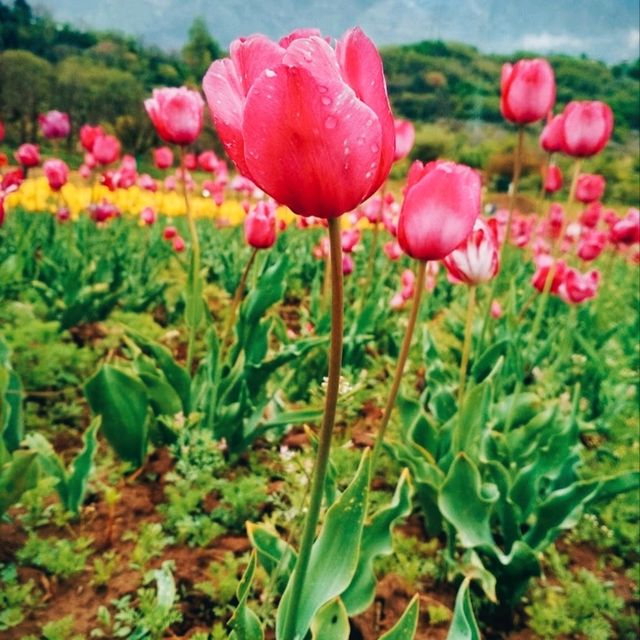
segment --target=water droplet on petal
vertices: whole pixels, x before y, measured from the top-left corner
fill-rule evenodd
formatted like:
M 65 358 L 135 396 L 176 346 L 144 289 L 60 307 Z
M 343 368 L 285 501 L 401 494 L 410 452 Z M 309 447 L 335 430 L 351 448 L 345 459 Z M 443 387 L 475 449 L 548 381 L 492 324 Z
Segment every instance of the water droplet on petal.
M 324 123 L 325 128 L 330 129 L 334 129 L 337 125 L 338 121 L 337 120 L 334 116 L 331 116 L 327 117 Z
M 327 96 L 323 96 L 321 99 L 322 104 L 323 104 L 326 106 L 330 105 L 332 103 L 332 99 L 331 98 Z
M 328 91 L 328 87 L 321 85 L 318 87 L 318 91 L 321 93 L 325 93 Z
M 369 171 L 365 174 L 365 177 L 366 179 L 370 179 L 372 176 L 373 175 L 371 171 Z
M 370 148 L 373 153 L 375 153 L 379 151 L 379 145 L 375 143 L 373 143 Z
M 272 78 L 276 76 L 276 72 L 271 69 L 267 68 L 265 71 L 265 75 L 270 78 Z

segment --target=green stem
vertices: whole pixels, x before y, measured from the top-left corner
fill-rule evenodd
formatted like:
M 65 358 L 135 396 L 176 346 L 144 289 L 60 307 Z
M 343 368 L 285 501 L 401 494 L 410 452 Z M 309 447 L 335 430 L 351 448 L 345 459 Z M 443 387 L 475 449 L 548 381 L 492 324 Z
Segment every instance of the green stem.
M 468 300 L 465 327 L 465 331 L 463 349 L 460 368 L 459 386 L 458 393 L 458 406 L 461 407 L 464 396 L 467 371 L 470 353 L 472 330 L 472 324 L 475 305 L 475 300 L 476 286 L 470 286 L 468 294 Z
M 180 145 L 180 154 L 181 180 L 187 218 L 190 234 L 192 249 L 192 258 L 193 278 L 200 278 L 200 247 L 199 240 L 195 223 L 191 210 L 186 180 L 185 153 L 184 147 Z M 186 367 L 188 372 L 191 373 L 196 333 L 196 323 L 192 320 L 190 320 Z
M 418 314 L 421 297 L 424 286 L 425 276 L 427 261 L 419 261 L 410 315 L 397 363 L 393 381 L 387 400 L 381 424 L 376 439 L 372 455 L 371 468 L 371 474 L 374 474 L 375 466 L 383 444 L 386 431 L 392 413 L 407 359 Z
M 385 181 L 382 186 L 379 193 L 380 197 L 380 203 L 378 219 L 374 223 L 372 234 L 372 240 L 368 257 L 367 276 L 368 285 L 365 289 L 365 300 L 375 280 L 375 271 L 377 251 L 379 236 L 379 229 L 384 213 L 384 203 L 387 183 Z
M 332 298 L 331 317 L 331 339 L 329 357 L 329 367 L 323 420 L 319 437 L 318 449 L 313 472 L 311 487 L 311 498 L 302 536 L 298 557 L 291 580 L 291 596 L 283 628 L 283 640 L 295 640 L 295 624 L 313 543 L 319 518 L 329 457 L 339 389 L 343 339 L 343 290 L 342 257 L 339 218 L 329 218 Z
M 258 249 L 254 247 L 249 259 L 246 264 L 241 276 L 240 282 L 235 292 L 225 329 L 222 345 L 224 350 L 226 345 L 229 341 L 235 318 L 246 284 L 247 278 L 257 254 Z

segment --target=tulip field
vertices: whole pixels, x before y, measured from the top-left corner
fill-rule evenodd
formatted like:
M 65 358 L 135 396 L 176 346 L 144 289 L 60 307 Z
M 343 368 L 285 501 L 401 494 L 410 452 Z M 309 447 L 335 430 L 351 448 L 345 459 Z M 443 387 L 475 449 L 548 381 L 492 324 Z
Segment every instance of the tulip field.
M 147 154 L 133 154 L 108 121 L 74 122 L 54 104 L 38 117 L 38 133 L 13 145 L 15 125 L 0 112 L 0 208 L 0 637 L 9 640 L 69 640 L 99 638 L 223 640 L 626 639 L 640 634 L 640 350 L 640 193 L 633 203 L 608 198 L 614 186 L 593 167 L 615 133 L 615 115 L 607 103 L 578 96 L 560 104 L 554 68 L 545 58 L 520 59 L 502 67 L 500 108 L 511 144 L 509 190 L 498 193 L 487 179 L 487 167 L 472 167 L 448 158 L 414 158 L 415 125 L 391 110 L 380 53 L 363 31 L 355 27 L 335 41 L 303 28 L 275 42 L 260 34 L 233 41 L 227 57 L 213 60 L 199 86 L 155 87 L 143 104 L 156 144 Z M 539 175 L 522 181 L 525 152 L 534 148 L 542 160 Z M 200 135 L 212 123 L 220 146 L 205 146 Z

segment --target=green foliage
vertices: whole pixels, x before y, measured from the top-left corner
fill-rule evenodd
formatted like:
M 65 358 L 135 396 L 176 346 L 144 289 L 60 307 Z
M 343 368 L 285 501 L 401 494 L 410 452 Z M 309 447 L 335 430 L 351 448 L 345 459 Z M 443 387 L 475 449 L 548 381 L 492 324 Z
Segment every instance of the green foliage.
M 13 455 L 9 454 L 0 441 L 0 515 L 4 514 L 9 507 L 18 501 L 25 492 L 37 486 L 39 474 L 39 469 L 36 453 L 18 450 Z
M 0 631 L 5 631 L 14 627 L 21 623 L 25 616 L 25 612 L 36 604 L 37 600 L 36 593 L 34 593 L 34 585 L 32 579 L 24 583 L 20 583 L 15 565 L 11 564 L 8 565 L 0 564 Z
M 68 615 L 58 620 L 47 622 L 42 628 L 42 635 L 45 640 L 83 640 L 82 636 L 78 634 L 73 634 L 75 623 L 73 615 Z
M 123 540 L 134 541 L 135 545 L 130 555 L 130 567 L 141 570 L 144 569 L 151 560 L 161 556 L 163 551 L 166 546 L 173 543 L 173 538 L 164 534 L 161 523 L 144 523 L 138 531 L 128 531 L 123 536 Z
M 17 553 L 17 558 L 23 562 L 42 568 L 49 573 L 64 579 L 68 578 L 84 571 L 87 559 L 92 552 L 90 546 L 92 542 L 91 538 L 81 537 L 71 539 L 41 538 L 34 533 L 30 533 L 25 544 Z

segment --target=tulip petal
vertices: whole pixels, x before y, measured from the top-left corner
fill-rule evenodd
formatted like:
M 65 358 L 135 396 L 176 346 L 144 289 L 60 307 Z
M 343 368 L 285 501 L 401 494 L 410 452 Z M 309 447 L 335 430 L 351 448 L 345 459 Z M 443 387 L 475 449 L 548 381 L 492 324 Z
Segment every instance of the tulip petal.
M 280 66 L 268 73 L 263 74 L 254 84 L 247 97 L 243 120 L 246 162 L 254 181 L 275 199 L 301 215 L 313 215 L 324 218 L 335 217 L 355 208 L 371 191 L 380 160 L 381 127 L 375 113 L 357 97 L 343 81 L 320 82 L 305 68 Z
M 338 42 L 336 48 L 336 55 L 345 81 L 352 87 L 359 99 L 369 106 L 378 117 L 382 130 L 380 161 L 372 189 L 368 195 L 372 195 L 386 179 L 394 159 L 395 149 L 395 130 L 394 121 L 387 94 L 382 62 L 380 55 L 372 41 L 358 27 L 348 31 Z
M 203 79 L 203 88 L 217 132 L 224 143 L 225 150 L 240 172 L 247 177 L 252 178 L 245 161 L 242 128 L 242 118 L 244 98 L 244 93 L 241 80 L 236 67 L 230 58 L 213 61 Z
M 230 46 L 230 56 L 233 61 L 242 84 L 243 94 L 247 94 L 258 76 L 267 69 L 272 68 L 280 64 L 285 50 L 265 36 L 258 34 L 244 39 L 235 39 Z
M 341 75 L 335 52 L 326 41 L 318 37 L 296 38 L 286 51 L 282 59 L 282 63 L 291 67 L 307 68 L 319 83 L 341 81 Z

